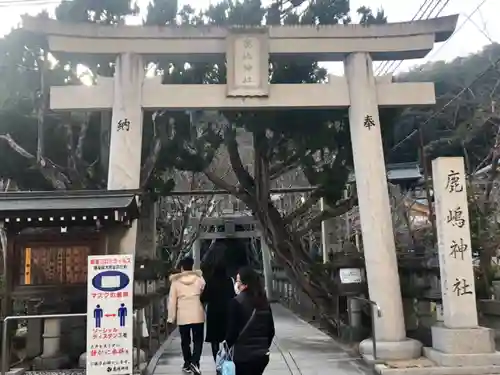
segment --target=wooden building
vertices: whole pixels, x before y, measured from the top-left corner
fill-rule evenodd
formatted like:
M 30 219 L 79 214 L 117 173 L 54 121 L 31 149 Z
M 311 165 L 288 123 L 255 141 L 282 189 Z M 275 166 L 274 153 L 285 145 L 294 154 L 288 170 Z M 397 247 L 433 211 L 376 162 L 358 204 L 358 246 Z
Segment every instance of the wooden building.
M 139 196 L 133 191 L 55 191 L 51 192 L 14 192 L 0 193 L 0 235 L 3 259 L 1 270 L 3 276 L 2 313 L 3 317 L 15 314 L 13 306 L 22 306 L 23 313 L 33 314 L 50 313 L 82 313 L 86 311 L 87 257 L 91 255 L 117 253 L 119 237 L 139 215 Z M 35 320 L 28 321 L 28 335 L 26 353 L 28 358 L 34 358 L 39 369 L 70 364 L 71 357 L 77 356 L 85 350 L 85 318 L 70 322 L 60 320 L 59 327 Z M 45 354 L 47 339 L 65 349 L 56 352 L 59 357 L 50 362 Z M 42 330 L 44 337 L 49 337 L 42 343 Z M 72 324 L 79 325 L 76 330 Z

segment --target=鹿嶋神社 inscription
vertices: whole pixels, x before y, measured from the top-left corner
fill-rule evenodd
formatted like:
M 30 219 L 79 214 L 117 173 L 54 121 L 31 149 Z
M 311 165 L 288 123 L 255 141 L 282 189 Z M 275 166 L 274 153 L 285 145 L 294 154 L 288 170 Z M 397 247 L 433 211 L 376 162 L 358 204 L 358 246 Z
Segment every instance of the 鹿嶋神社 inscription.
M 458 193 L 463 192 L 464 187 L 460 174 L 452 169 L 451 168 L 448 172 L 447 176 L 446 189 L 449 193 Z
M 458 242 L 454 240 L 452 240 L 450 247 L 451 251 L 450 252 L 450 256 L 451 256 L 455 259 L 457 259 L 457 255 L 462 260 L 464 260 L 464 254 L 468 249 L 468 245 L 465 243 L 463 238 L 460 238 Z
M 236 29 L 228 38 L 228 49 L 227 53 L 228 73 L 228 96 L 263 96 L 268 95 L 268 61 L 269 57 L 268 48 L 268 34 L 262 30 L 250 31 L 246 30 L 242 33 Z
M 465 174 L 463 158 L 457 157 L 444 157 L 433 160 L 433 184 L 437 224 L 441 278 L 441 284 L 443 299 L 444 325 L 451 328 L 467 328 L 477 326 L 477 318 L 474 281 L 467 198 Z
M 460 296 L 473 294 L 472 293 L 471 286 L 463 277 L 462 279 L 456 278 L 454 285 L 453 283 L 453 288 L 452 292 L 456 294 L 456 296 Z
M 458 206 L 453 209 L 450 209 L 447 216 L 446 221 L 448 223 L 449 223 L 454 226 L 461 228 L 465 225 L 465 220 L 463 216 L 463 212 L 460 206 Z

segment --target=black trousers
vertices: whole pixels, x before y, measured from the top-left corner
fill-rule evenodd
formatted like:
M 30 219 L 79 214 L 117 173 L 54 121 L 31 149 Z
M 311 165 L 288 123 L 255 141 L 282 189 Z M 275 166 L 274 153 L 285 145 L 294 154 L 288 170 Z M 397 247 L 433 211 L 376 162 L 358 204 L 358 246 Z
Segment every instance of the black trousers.
M 220 349 L 220 343 L 218 342 L 211 342 L 211 343 L 212 354 L 215 362 L 216 358 L 216 357 Z
M 262 375 L 269 362 L 269 355 L 264 355 L 266 356 L 256 358 L 250 361 L 244 362 L 235 362 L 236 371 L 236 375 Z
M 179 325 L 179 331 L 181 338 L 181 346 L 184 362 L 187 364 L 193 363 L 194 364 L 199 365 L 200 360 L 202 352 L 204 339 L 204 323 L 199 323 L 195 324 Z M 193 349 L 191 352 L 191 340 L 193 343 Z

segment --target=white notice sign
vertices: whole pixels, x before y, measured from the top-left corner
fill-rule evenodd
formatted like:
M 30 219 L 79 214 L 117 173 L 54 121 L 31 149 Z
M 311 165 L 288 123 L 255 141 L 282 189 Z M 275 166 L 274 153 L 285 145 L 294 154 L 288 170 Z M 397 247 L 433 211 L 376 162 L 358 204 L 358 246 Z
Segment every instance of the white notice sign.
M 88 256 L 87 324 L 87 358 L 86 371 L 87 375 L 124 375 L 133 373 L 133 296 L 134 274 L 134 255 L 107 255 L 105 256 Z
M 344 269 L 339 269 L 339 272 L 340 280 L 342 284 L 360 283 L 363 281 L 363 273 L 361 269 L 357 268 L 342 268 Z

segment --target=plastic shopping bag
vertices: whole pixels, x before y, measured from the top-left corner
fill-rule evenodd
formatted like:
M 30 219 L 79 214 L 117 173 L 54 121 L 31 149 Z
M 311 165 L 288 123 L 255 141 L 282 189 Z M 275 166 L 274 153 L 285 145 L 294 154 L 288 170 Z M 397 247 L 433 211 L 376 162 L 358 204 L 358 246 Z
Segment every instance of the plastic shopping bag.
M 222 375 L 235 375 L 235 366 L 232 360 L 232 351 L 224 341 L 221 348 L 218 353 L 216 357 L 216 370 L 217 374 Z
M 226 357 L 226 352 L 224 346 L 222 346 L 222 347 L 218 352 L 216 356 L 215 362 L 216 368 L 217 373 L 220 374 L 222 370 L 222 364 L 224 360 Z
M 234 375 L 236 374 L 235 365 L 233 361 L 231 360 L 225 360 L 224 362 L 223 360 L 222 366 L 221 375 Z

